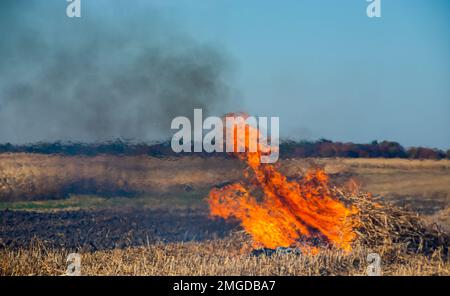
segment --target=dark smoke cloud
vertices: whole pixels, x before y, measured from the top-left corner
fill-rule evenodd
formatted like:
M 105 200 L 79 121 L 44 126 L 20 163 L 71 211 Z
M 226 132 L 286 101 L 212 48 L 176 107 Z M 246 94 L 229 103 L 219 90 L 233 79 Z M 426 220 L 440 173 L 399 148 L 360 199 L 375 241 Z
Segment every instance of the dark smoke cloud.
M 200 44 L 168 22 L 160 18 L 158 13 L 146 6 L 143 12 L 142 3 L 133 6 L 127 1 L 83 1 L 83 18 L 75 20 L 65 17 L 65 1 L 40 1 L 2 0 L 0 11 L 0 32 L 3 40 L 0 44 L 0 142 L 22 143 L 27 142 L 64 140 L 87 141 L 101 141 L 114 139 L 119 137 L 140 140 L 152 140 L 169 136 L 171 118 L 180 115 L 191 116 L 194 108 L 203 108 L 206 113 L 224 109 L 229 100 L 230 59 L 220 50 L 210 45 Z

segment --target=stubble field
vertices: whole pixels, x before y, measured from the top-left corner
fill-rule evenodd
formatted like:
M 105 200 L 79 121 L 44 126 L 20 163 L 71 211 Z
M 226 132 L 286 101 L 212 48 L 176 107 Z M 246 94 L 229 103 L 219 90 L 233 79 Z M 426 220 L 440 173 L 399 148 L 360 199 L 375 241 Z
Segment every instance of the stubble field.
M 71 157 L 24 154 L 2 154 L 0 158 L 0 274 L 5 275 L 65 274 L 67 265 L 66 256 L 73 251 L 82 254 L 82 274 L 203 275 L 237 274 L 245 275 L 364 275 L 368 266 L 367 255 L 376 251 L 382 258 L 382 273 L 386 275 L 425 275 L 429 274 L 450 275 L 450 260 L 437 251 L 428 254 L 406 251 L 407 245 L 387 243 L 372 246 L 355 243 L 352 252 L 347 253 L 331 248 L 321 248 L 319 254 L 281 254 L 253 256 L 249 238 L 236 223 L 210 218 L 205 198 L 210 187 L 241 179 L 243 166 L 233 159 L 184 157 L 172 159 L 161 159 L 141 156 L 131 157 L 109 156 L 85 157 Z M 437 227 L 444 232 L 449 232 L 450 186 L 450 161 L 387 159 L 285 159 L 276 164 L 282 172 L 291 177 L 300 176 L 313 166 L 323 167 L 336 185 L 351 190 L 369 191 L 383 202 L 414 211 L 431 227 Z

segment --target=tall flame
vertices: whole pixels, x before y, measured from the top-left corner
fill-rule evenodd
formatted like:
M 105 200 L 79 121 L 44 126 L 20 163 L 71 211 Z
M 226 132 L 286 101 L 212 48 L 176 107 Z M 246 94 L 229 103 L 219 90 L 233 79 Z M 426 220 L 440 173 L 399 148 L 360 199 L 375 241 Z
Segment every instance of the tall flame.
M 208 198 L 211 216 L 217 216 L 226 219 L 234 218 L 239 220 L 245 231 L 252 236 L 253 248 L 264 247 L 274 249 L 278 247 L 302 247 L 301 241 L 306 238 L 320 237 L 325 239 L 337 247 L 347 251 L 351 251 L 351 243 L 356 236 L 353 230 L 352 216 L 358 211 L 354 208 L 349 208 L 335 198 L 329 185 L 329 178 L 323 170 L 318 169 L 308 173 L 299 181 L 291 181 L 270 164 L 265 164 L 260 161 L 261 154 L 267 152 L 267 147 L 262 147 L 260 141 L 257 152 L 249 152 L 249 149 L 242 153 L 232 152 L 235 156 L 247 163 L 247 168 L 244 173 L 245 181 L 233 183 L 220 188 L 215 188 L 210 191 Z M 245 135 L 237 135 L 237 126 L 235 127 L 234 134 L 235 148 L 240 140 L 248 148 L 249 140 L 249 131 L 256 128 L 245 123 Z M 259 191 L 262 197 L 256 197 L 255 191 Z

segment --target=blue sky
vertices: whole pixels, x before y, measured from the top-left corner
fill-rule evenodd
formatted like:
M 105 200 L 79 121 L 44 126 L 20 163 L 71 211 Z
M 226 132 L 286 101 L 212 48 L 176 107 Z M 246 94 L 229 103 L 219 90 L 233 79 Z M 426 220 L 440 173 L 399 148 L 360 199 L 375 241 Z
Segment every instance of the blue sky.
M 152 20 L 155 16 L 174 27 L 176 32 L 184 32 L 201 44 L 211 44 L 227 54 L 232 70 L 232 99 L 222 111 L 244 111 L 254 115 L 269 116 L 280 116 L 280 131 L 282 136 L 294 139 L 313 139 L 324 138 L 340 141 L 367 142 L 374 140 L 395 140 L 406 146 L 419 145 L 449 149 L 450 142 L 450 0 L 382 0 L 382 17 L 370 19 L 366 15 L 367 2 L 363 0 L 316 0 L 276 1 L 258 0 L 198 1 L 179 0 L 163 1 L 83 0 L 82 20 L 69 20 L 59 15 L 52 20 L 41 19 L 34 25 L 54 28 L 57 21 L 71 22 L 70 28 L 81 39 L 87 23 L 106 22 L 112 29 L 137 30 L 121 25 L 124 19 L 137 19 L 140 25 L 155 25 Z M 49 15 L 57 14 L 63 4 L 54 1 Z M 51 1 L 41 1 L 43 10 Z
M 225 1 L 218 3 L 210 1 L 197 1 L 194 7 L 189 0 L 163 6 L 175 16 L 182 20 L 188 30 L 198 38 L 219 43 L 227 49 L 238 62 L 237 79 L 246 111 L 263 115 L 280 115 L 281 133 L 290 137 L 325 138 L 343 141 L 367 142 L 373 139 L 389 139 L 398 141 L 406 145 L 422 145 L 449 148 L 450 141 L 450 2 L 435 0 L 382 0 L 382 18 L 370 19 L 366 15 L 367 2 L 360 0 L 335 1 L 315 0 L 297 1 Z

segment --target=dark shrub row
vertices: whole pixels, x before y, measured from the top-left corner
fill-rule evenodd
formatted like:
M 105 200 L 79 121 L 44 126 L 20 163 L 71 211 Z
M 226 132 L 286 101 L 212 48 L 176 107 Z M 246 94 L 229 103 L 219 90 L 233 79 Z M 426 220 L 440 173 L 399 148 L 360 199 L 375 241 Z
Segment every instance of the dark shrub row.
M 361 158 L 400 158 L 423 159 L 442 159 L 446 158 L 450 159 L 450 149 L 446 152 L 441 150 L 421 147 L 413 147 L 406 149 L 397 142 L 385 141 L 380 142 L 374 141 L 369 144 L 361 144 L 334 142 L 327 140 L 322 140 L 315 142 L 295 142 L 291 141 L 285 142 L 281 145 L 280 149 L 282 157 L 338 157 Z
M 284 141 L 280 146 L 280 155 L 282 158 L 297 157 L 337 157 L 360 158 L 399 158 L 422 159 L 442 159 L 446 158 L 450 159 L 450 149 L 445 152 L 441 150 L 421 147 L 413 147 L 406 149 L 397 142 L 387 141 L 378 142 L 374 141 L 369 144 L 361 144 L 334 142 L 323 139 L 315 142 L 307 141 L 296 142 L 294 141 Z M 137 143 L 119 140 L 109 142 L 92 144 L 73 142 L 38 143 L 24 145 L 0 144 L 0 153 L 17 153 L 21 152 L 30 153 L 71 155 L 86 155 L 90 156 L 103 154 L 122 155 L 149 155 L 157 157 L 186 155 L 183 153 L 178 154 L 173 152 L 168 141 L 157 143 Z M 221 153 L 204 153 L 197 154 L 205 157 L 225 155 Z

